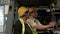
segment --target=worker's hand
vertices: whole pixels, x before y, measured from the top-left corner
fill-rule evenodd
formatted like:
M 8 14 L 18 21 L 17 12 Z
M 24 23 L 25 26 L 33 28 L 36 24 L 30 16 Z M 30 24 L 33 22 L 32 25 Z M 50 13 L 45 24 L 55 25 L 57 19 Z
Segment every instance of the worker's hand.
M 56 23 L 56 22 L 51 21 L 50 24 L 49 22 L 50 27 L 54 27 Z

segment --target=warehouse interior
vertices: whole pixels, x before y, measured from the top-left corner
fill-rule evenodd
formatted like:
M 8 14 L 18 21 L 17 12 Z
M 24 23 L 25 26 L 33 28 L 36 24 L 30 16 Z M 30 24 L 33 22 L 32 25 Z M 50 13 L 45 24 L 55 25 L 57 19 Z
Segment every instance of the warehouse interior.
M 32 7 L 36 7 L 38 15 L 37 19 L 41 22 L 41 24 L 45 25 L 49 23 L 47 22 L 50 22 L 52 20 L 56 22 L 56 23 L 55 27 L 53 27 L 50 29 L 54 31 L 54 34 L 60 34 L 60 0 L 0 0 L 0 23 L 1 21 L 0 26 L 1 27 L 0 30 L 1 30 L 0 33 L 1 34 L 13 34 L 13 26 L 14 22 L 18 19 L 18 13 L 17 12 L 19 7 L 21 6 Z M 40 30 L 38 30 L 36 31 L 40 34 L 41 33 Z M 44 30 L 44 32 L 45 32 L 45 31 Z

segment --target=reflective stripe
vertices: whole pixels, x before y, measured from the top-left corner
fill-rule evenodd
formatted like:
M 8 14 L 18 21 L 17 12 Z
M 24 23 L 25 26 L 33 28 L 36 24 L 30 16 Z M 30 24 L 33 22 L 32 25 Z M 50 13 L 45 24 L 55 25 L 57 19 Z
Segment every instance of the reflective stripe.
M 25 27 L 24 22 L 22 18 L 19 19 L 22 25 L 22 34 L 24 34 L 25 30 Z
M 27 23 L 33 33 L 33 34 L 37 34 L 36 28 L 31 27 L 29 24 L 30 23 Z M 29 18 L 33 20 L 33 19 L 36 20 L 32 17 Z
M 19 19 L 22 25 L 22 34 L 26 33 L 25 32 L 25 27 L 24 22 L 22 18 Z M 30 25 L 27 23 L 33 34 L 37 34 L 37 31 L 34 32 Z
M 33 28 L 27 23 L 33 34 L 37 34 L 37 31 L 33 31 Z M 34 29 L 36 30 L 35 27 Z

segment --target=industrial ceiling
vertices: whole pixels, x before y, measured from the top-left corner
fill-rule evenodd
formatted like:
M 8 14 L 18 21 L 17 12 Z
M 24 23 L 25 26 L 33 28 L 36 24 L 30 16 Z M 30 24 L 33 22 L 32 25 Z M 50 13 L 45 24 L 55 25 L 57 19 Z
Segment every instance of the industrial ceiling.
M 28 7 L 33 6 L 37 6 L 35 7 L 40 6 L 49 6 L 57 0 L 15 0 L 15 1 L 19 6 L 23 6 L 21 5 L 26 6 L 30 6 Z

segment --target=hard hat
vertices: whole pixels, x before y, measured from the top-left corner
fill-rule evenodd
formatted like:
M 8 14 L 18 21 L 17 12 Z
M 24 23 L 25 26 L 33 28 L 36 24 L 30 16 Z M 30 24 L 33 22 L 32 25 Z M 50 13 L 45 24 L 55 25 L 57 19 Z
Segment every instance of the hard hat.
M 19 8 L 18 11 L 18 15 L 19 17 L 23 15 L 24 15 L 24 14 L 28 9 L 25 7 L 23 6 Z
M 35 7 L 31 7 L 30 9 L 29 7 L 29 12 L 35 11 L 37 9 Z

